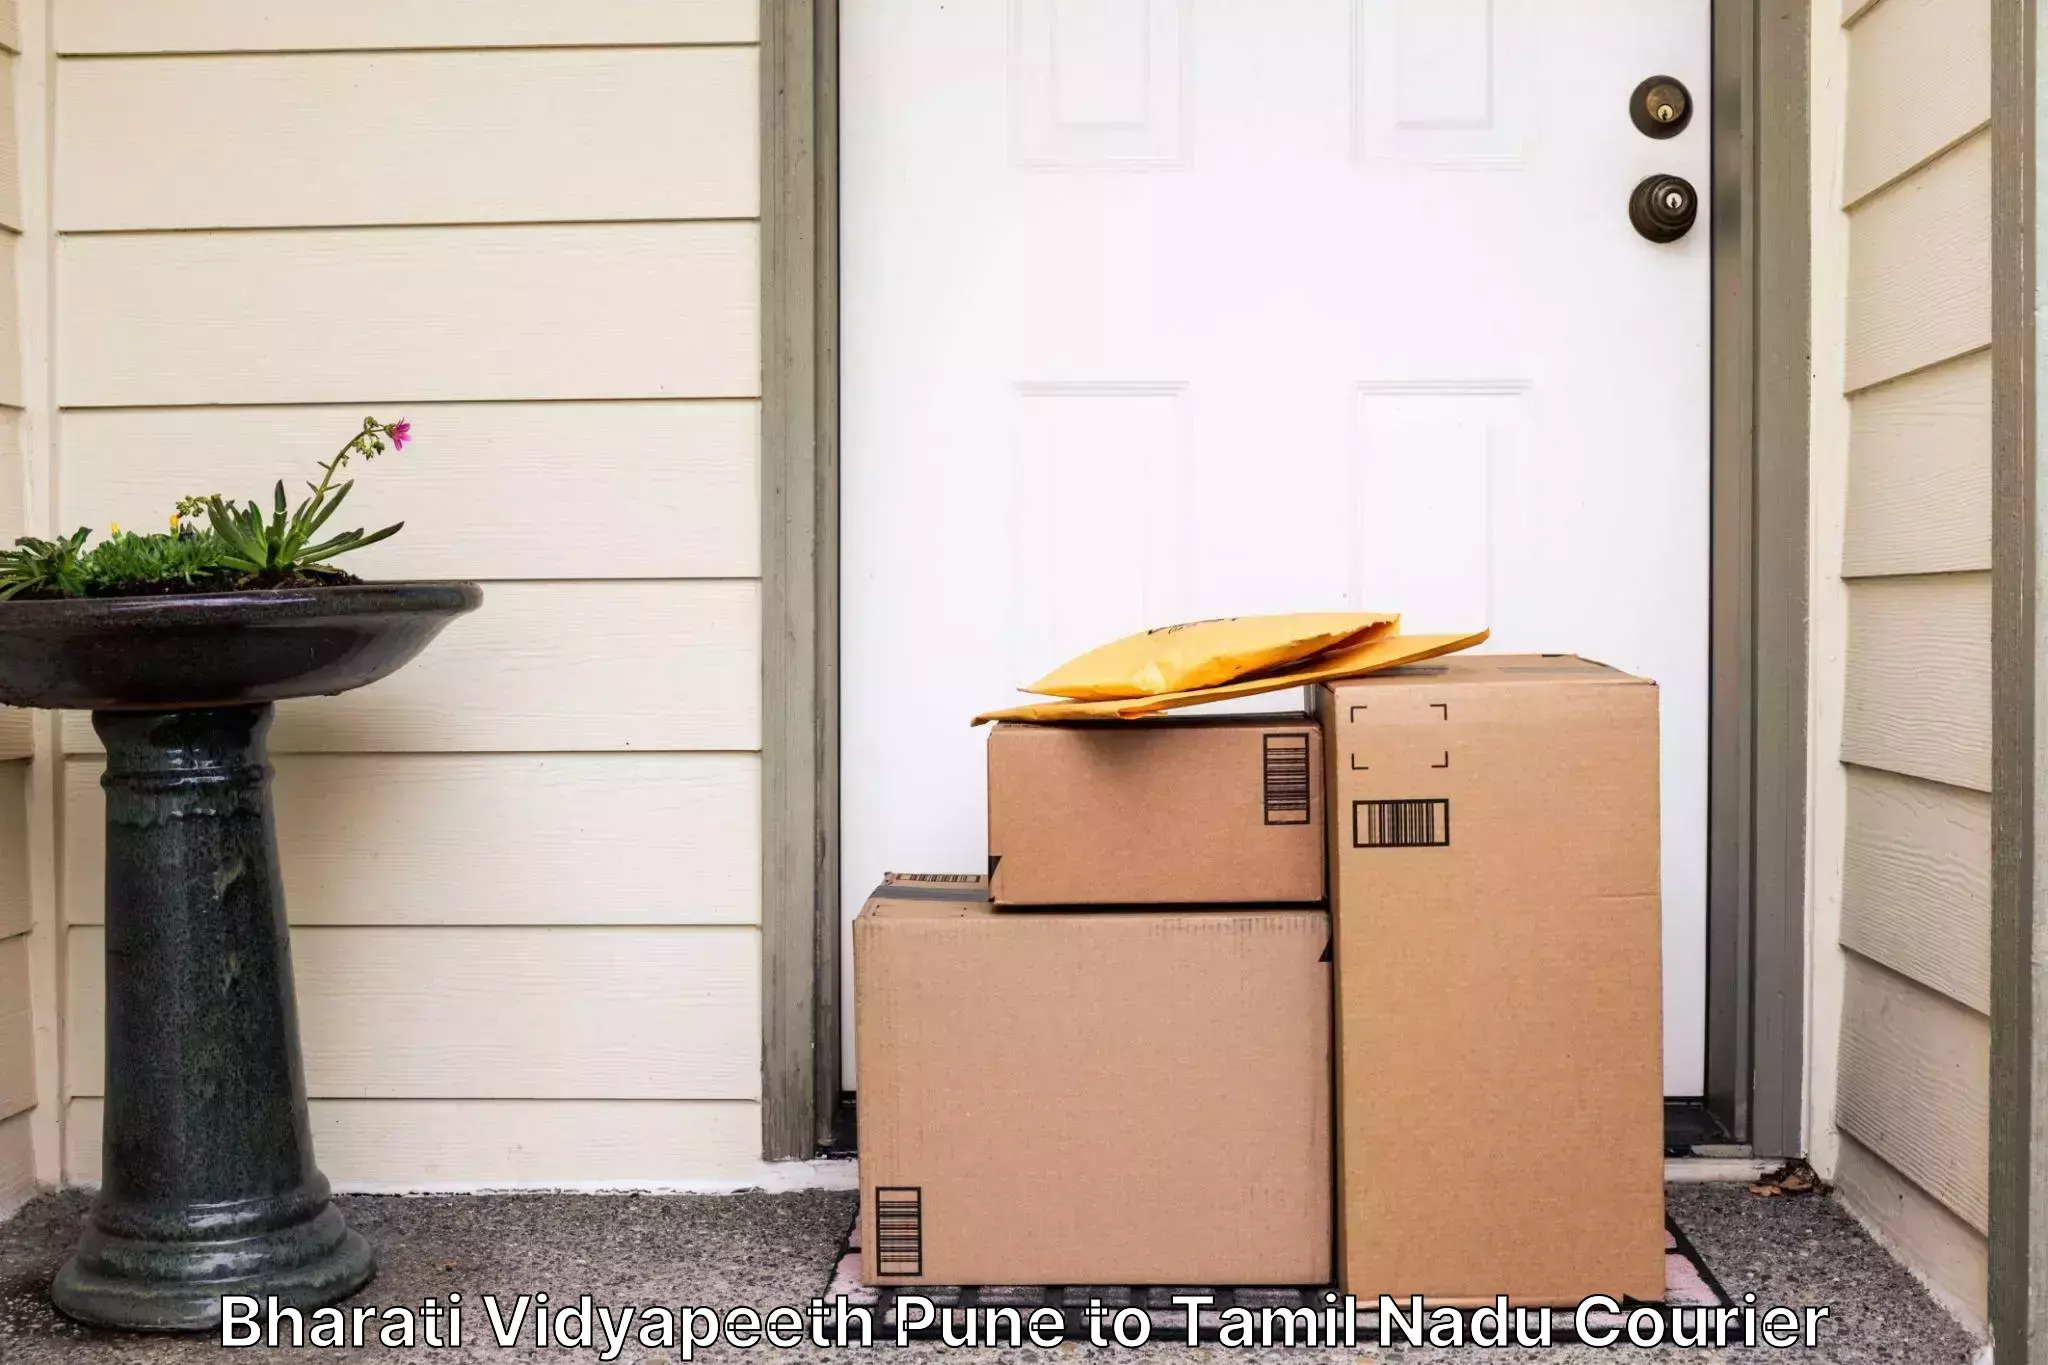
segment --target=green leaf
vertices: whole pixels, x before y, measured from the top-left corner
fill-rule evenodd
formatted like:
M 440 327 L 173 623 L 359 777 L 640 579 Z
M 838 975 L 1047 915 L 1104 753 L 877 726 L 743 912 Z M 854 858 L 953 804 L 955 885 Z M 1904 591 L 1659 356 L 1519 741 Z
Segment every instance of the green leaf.
M 289 545 L 289 558 L 295 560 L 301 556 L 304 545 L 333 515 L 352 489 L 354 481 L 350 480 L 331 492 L 324 505 L 295 535 Z
M 321 560 L 368 546 L 396 534 L 405 524 L 401 522 L 366 535 L 360 529 L 343 534 L 306 551 L 302 561 L 309 566 Z

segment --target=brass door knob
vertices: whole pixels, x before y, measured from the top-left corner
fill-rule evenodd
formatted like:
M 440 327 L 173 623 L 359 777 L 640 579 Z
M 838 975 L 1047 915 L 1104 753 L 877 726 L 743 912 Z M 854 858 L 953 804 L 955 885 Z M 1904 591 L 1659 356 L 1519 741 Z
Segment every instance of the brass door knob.
M 1671 243 L 1681 238 L 1693 227 L 1698 211 L 1697 193 L 1688 181 L 1675 175 L 1661 174 L 1647 177 L 1636 186 L 1629 200 L 1629 215 L 1631 223 L 1644 238 L 1657 243 Z

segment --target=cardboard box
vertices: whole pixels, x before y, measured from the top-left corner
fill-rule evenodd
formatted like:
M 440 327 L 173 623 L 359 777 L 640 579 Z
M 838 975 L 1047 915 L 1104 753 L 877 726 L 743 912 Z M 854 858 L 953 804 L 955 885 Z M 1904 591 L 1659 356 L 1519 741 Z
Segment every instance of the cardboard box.
M 993 908 L 984 885 L 951 880 L 885 883 L 854 923 L 863 1277 L 873 1284 L 1325 1284 L 1332 1270 L 1328 918 L 1320 909 L 1009 913 Z
M 1571 1303 L 1596 1292 L 1658 1301 L 1664 1296 L 1657 690 L 1654 684 L 1572 656 L 1461 656 L 1319 689 L 1333 802 L 1331 878 L 1337 960 L 1339 1259 L 1347 1292 L 1431 1299 Z
M 1325 899 L 1321 729 L 1311 717 L 1294 714 L 1142 720 L 1102 724 L 997 724 L 988 737 L 990 866 L 995 900 L 1007 905 L 1318 904 Z

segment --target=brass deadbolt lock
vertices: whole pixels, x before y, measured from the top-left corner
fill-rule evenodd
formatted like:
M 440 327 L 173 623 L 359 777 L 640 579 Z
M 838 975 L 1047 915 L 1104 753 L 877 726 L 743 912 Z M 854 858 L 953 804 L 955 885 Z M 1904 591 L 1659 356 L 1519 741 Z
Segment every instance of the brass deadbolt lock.
M 1675 175 L 1661 174 L 1647 177 L 1636 186 L 1629 200 L 1629 215 L 1631 223 L 1644 238 L 1657 243 L 1671 243 L 1684 236 L 1694 224 L 1698 210 L 1697 194 L 1689 181 Z
M 1631 97 L 1630 114 L 1635 127 L 1645 135 L 1657 139 L 1674 137 L 1688 125 L 1692 112 L 1692 103 L 1686 87 L 1675 78 L 1659 75 L 1647 78 L 1637 86 Z

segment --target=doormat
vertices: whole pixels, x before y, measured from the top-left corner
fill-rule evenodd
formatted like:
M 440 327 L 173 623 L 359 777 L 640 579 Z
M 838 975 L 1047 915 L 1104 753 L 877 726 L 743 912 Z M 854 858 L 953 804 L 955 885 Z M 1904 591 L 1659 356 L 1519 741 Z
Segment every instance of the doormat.
M 1155 1338 L 1163 1342 L 1184 1340 L 1186 1312 L 1173 1298 L 1206 1295 L 1215 1302 L 1201 1309 L 1199 1324 L 1204 1341 L 1214 1341 L 1224 1312 L 1232 1307 L 1251 1309 L 1255 1323 L 1265 1309 L 1321 1309 L 1342 1299 L 1333 1286 L 1273 1287 L 1162 1287 L 1105 1285 L 985 1286 L 874 1286 L 861 1283 L 861 1220 L 857 1214 L 824 1296 L 828 1302 L 842 1294 L 849 1305 L 870 1308 L 878 1339 L 897 1335 L 897 1299 L 903 1294 L 921 1295 L 939 1310 L 1015 1309 L 1027 1322 L 1035 1309 L 1051 1308 L 1061 1313 L 1064 1341 L 1087 1342 L 1089 1326 L 1086 1310 L 1092 1301 L 1110 1310 L 1143 1309 Z M 1628 1314 L 1646 1307 L 1660 1310 L 1669 1328 L 1670 1310 L 1733 1307 L 1731 1299 L 1683 1231 L 1666 1217 L 1666 1296 L 1660 1304 L 1645 1304 L 1626 1299 L 1621 1313 L 1588 1312 L 1585 1326 L 1595 1333 L 1625 1330 Z M 1377 1306 L 1359 1305 L 1355 1338 L 1362 1345 L 1376 1343 L 1380 1332 Z M 1563 1342 L 1577 1340 L 1578 1327 L 1572 1310 L 1551 1310 L 1552 1339 Z M 907 1335 L 914 1340 L 939 1339 L 945 1317 L 941 1310 L 927 1326 L 912 1325 Z M 955 1332 L 965 1314 L 956 1312 Z

